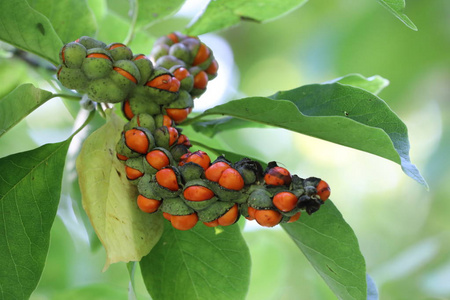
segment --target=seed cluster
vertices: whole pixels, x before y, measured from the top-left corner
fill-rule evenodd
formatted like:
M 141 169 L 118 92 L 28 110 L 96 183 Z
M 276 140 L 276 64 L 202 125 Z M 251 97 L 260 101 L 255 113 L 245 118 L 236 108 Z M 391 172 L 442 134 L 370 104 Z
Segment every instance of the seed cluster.
M 158 39 L 151 53 L 151 60 L 141 54 L 133 56 L 131 50 L 123 44 L 116 43 L 108 45 L 85 36 L 63 47 L 60 54 L 61 66 L 58 71 L 58 78 L 64 86 L 87 94 L 92 100 L 102 102 L 122 102 L 122 110 L 128 121 L 116 146 L 117 158 L 124 162 L 127 177 L 138 189 L 137 205 L 143 212 L 152 213 L 162 210 L 163 216 L 178 230 L 188 230 L 200 222 L 211 227 L 232 225 L 242 216 L 250 220 L 254 220 L 263 226 L 271 227 L 281 223 L 296 221 L 303 210 L 310 214 L 318 210 L 330 194 L 330 188 L 325 181 L 314 177 L 304 179 L 290 173 L 287 169 L 270 162 L 265 170 L 257 161 L 246 158 L 234 163 L 221 156 L 212 162 L 207 153 L 202 151 L 190 152 L 190 140 L 177 125 L 186 119 L 193 106 L 193 100 L 205 91 L 208 81 L 216 78 L 218 66 L 211 50 L 197 38 L 174 32 Z M 115 89 L 120 89 L 121 93 L 110 98 Z

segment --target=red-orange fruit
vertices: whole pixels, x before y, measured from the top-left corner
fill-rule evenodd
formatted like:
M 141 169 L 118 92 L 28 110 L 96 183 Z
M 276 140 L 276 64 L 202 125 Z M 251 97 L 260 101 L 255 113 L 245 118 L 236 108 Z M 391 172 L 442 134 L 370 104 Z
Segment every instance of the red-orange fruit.
M 121 47 L 125 47 L 127 46 L 121 43 L 115 43 L 113 44 L 109 47 L 107 48 L 110 50 Z
M 147 58 L 144 54 L 140 54 L 133 58 L 134 61 L 141 59 L 147 59 Z
M 205 44 L 201 43 L 200 45 L 197 53 L 192 64 L 194 66 L 195 66 L 202 63 L 207 60 L 210 54 L 210 50 L 209 49 Z
M 227 226 L 231 225 L 235 223 L 239 215 L 239 211 L 238 206 L 237 204 L 234 204 L 226 213 L 217 219 L 219 225 L 223 226 Z
M 173 74 L 179 81 L 183 81 L 182 80 L 190 75 L 190 72 L 186 69 L 187 68 L 181 67 L 177 69 L 173 72 Z
M 325 181 L 321 180 L 318 184 L 316 188 L 317 192 L 317 194 L 321 199 L 323 201 L 327 200 L 329 198 L 331 191 L 330 187 L 329 186 Z
M 249 220 L 254 220 L 255 218 L 255 214 L 257 210 L 254 208 L 249 206 L 247 210 L 248 214 L 248 217 L 245 218 Z
M 209 167 L 210 163 L 210 159 L 207 153 L 203 151 L 199 150 L 192 153 L 187 153 L 182 156 L 179 165 L 181 166 L 189 162 L 191 162 L 195 163 L 199 165 L 205 170 Z
M 200 71 L 199 73 L 194 76 L 194 88 L 199 89 L 204 89 L 207 87 L 208 79 L 207 73 L 204 71 Z
M 149 141 L 146 135 L 143 131 L 136 129 L 131 129 L 125 132 L 125 142 L 126 144 L 130 149 L 135 151 L 139 153 L 146 154 L 148 150 L 149 146 Z
M 185 189 L 183 193 L 183 195 L 186 200 L 193 201 L 203 201 L 208 200 L 214 197 L 214 192 L 209 189 L 209 188 L 201 186 L 197 186 L 193 185 L 195 186 L 190 186 Z
M 163 216 L 166 220 L 171 221 L 171 219 L 172 215 L 166 212 L 163 212 Z
M 178 92 L 181 85 L 180 81 L 175 77 L 172 77 L 171 80 L 171 84 L 168 90 L 171 92 Z
M 227 169 L 232 167 L 228 164 L 224 162 L 220 162 L 220 161 L 213 164 L 209 167 L 207 169 L 205 172 L 205 175 L 206 179 L 207 179 L 214 182 L 218 182 L 222 173 Z
M 128 166 L 127 165 L 125 169 L 126 171 L 126 175 L 129 180 L 134 180 L 144 175 L 143 174 L 141 171 L 140 171 L 136 169 L 132 168 Z
M 158 210 L 159 206 L 161 205 L 161 201 L 144 197 L 143 195 L 139 195 L 137 199 L 137 204 L 140 209 L 144 212 L 148 213 L 152 213 Z
M 205 70 L 207 74 L 213 75 L 217 74 L 218 68 L 218 64 L 216 60 L 215 59 L 211 61 L 211 63 L 206 70 Z
M 85 57 L 88 58 L 99 58 L 111 60 L 110 57 L 109 58 L 106 54 L 98 53 L 93 53 L 89 54 Z
M 163 74 L 147 82 L 146 85 L 154 88 L 168 90 L 170 89 L 171 85 L 172 78 L 171 75 L 167 74 Z
M 166 36 L 174 42 L 172 43 L 178 43 L 179 41 L 178 37 L 175 33 L 171 33 Z
M 120 160 L 124 161 L 128 160 L 128 157 L 125 156 L 118 153 L 117 152 L 116 157 Z
M 285 168 L 276 166 L 268 170 L 264 177 L 265 183 L 268 185 L 289 185 L 291 182 L 291 177 L 290 172 L 286 169 Z
M 183 121 L 187 118 L 189 113 L 190 113 L 189 108 L 166 108 L 166 112 L 169 117 L 176 123 L 179 123 Z
M 172 191 L 177 191 L 179 188 L 176 175 L 174 171 L 169 168 L 165 168 L 167 169 L 162 169 L 157 172 L 156 175 L 156 180 L 158 184 Z
M 178 139 L 178 132 L 176 128 L 172 127 L 168 127 L 169 135 L 169 144 L 170 146 L 174 144 Z
M 273 203 L 279 210 L 284 212 L 288 212 L 295 208 L 297 204 L 298 200 L 298 199 L 293 193 L 289 192 L 278 192 L 273 198 Z
M 167 115 L 163 115 L 163 126 L 170 127 L 173 125 L 173 120 Z
M 240 173 L 236 170 L 232 168 L 228 168 L 223 171 L 218 182 L 222 187 L 232 190 L 241 190 L 244 186 L 244 181 Z
M 146 154 L 146 159 L 149 164 L 154 168 L 158 170 L 160 170 L 170 164 L 170 160 L 164 152 L 160 150 L 153 150 Z
M 255 214 L 255 218 L 258 223 L 262 226 L 267 227 L 272 227 L 280 223 L 282 217 L 281 213 L 278 212 L 273 210 L 267 209 L 269 210 L 256 210 Z
M 291 223 L 296 221 L 300 218 L 301 212 L 299 212 L 297 213 L 291 217 L 290 218 L 287 223 Z
M 129 100 L 125 100 L 122 105 L 122 109 L 123 113 L 128 120 L 131 120 L 134 116 L 134 114 L 132 110 L 130 105 Z
M 219 223 L 217 219 L 209 222 L 203 222 L 203 224 L 209 227 L 215 227 L 219 226 Z
M 193 145 L 191 144 L 189 139 L 186 135 L 182 134 L 178 137 L 177 145 L 178 144 L 184 145 L 189 148 L 190 147 Z
M 121 75 L 128 79 L 136 84 L 137 84 L 137 80 L 132 74 L 127 71 L 123 69 L 118 67 L 114 67 L 113 70 L 117 72 Z
M 198 217 L 196 213 L 194 211 L 194 213 L 187 215 L 178 216 L 172 215 L 171 218 L 171 223 L 173 227 L 179 230 L 188 230 L 194 227 L 198 221 Z

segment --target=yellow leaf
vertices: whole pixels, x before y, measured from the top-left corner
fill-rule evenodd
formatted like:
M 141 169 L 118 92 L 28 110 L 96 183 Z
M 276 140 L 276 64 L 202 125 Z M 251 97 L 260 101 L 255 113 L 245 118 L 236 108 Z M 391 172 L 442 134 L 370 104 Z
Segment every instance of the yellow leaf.
M 122 131 L 124 123 L 116 114 L 109 112 L 110 117 L 107 123 L 89 136 L 84 143 L 77 159 L 76 166 L 79 178 L 79 184 L 81 189 L 83 206 L 96 232 L 106 251 L 107 258 L 104 270 L 108 268 L 111 263 L 121 262 L 138 261 L 150 251 L 160 238 L 163 230 L 163 222 L 160 214 L 148 214 L 140 211 L 136 204 L 137 190 L 135 186 L 131 185 L 126 177 L 125 166 L 115 157 L 115 147 Z

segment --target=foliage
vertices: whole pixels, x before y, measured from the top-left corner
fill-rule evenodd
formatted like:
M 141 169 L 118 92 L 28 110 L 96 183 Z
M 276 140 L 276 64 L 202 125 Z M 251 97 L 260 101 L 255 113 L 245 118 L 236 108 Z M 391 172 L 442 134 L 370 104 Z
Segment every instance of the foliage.
M 224 228 L 213 229 L 200 225 L 185 233 L 163 225 L 162 215 L 145 215 L 134 205 L 135 191 L 125 178 L 123 167 L 113 156 L 114 146 L 124 122 L 113 112 L 106 111 L 108 122 L 84 139 L 84 144 L 72 142 L 95 114 L 106 115 L 99 104 L 80 129 L 62 142 L 43 145 L 33 150 L 9 155 L 0 159 L 0 211 L 2 231 L 0 235 L 0 290 L 4 299 L 28 299 L 36 287 L 43 271 L 49 246 L 50 233 L 64 188 L 61 183 L 69 145 L 78 151 L 77 172 L 90 175 L 78 177 L 83 206 L 90 218 L 88 231 L 94 229 L 106 251 L 106 269 L 111 263 L 140 261 L 143 282 L 153 299 L 244 299 L 248 293 L 250 278 L 250 253 L 239 224 Z M 264 97 L 246 97 L 215 106 L 186 121 L 182 126 L 196 134 L 198 148 L 213 149 L 217 155 L 225 153 L 227 157 L 246 157 L 252 153 L 235 153 L 219 143 L 203 145 L 203 141 L 229 130 L 272 126 L 311 136 L 380 156 L 400 165 L 406 174 L 424 186 L 428 185 L 409 158 L 409 141 L 406 125 L 378 95 L 389 82 L 380 76 L 366 78 L 356 73 L 322 84 L 305 85 Z M 87 109 L 69 100 L 82 100 L 82 96 L 59 86 L 53 76 L 61 46 L 84 34 L 121 38 L 137 47 L 144 47 L 148 41 L 140 43 L 142 37 L 153 40 L 158 37 L 147 29 L 178 11 L 184 2 L 151 1 L 126 1 L 122 0 L 98 1 L 65 1 L 55 2 L 15 0 L 0 2 L 0 40 L 33 55 L 25 56 L 25 60 L 41 66 L 40 76 L 48 81 L 54 91 L 36 87 L 28 83 L 22 84 L 0 99 L 0 138 L 33 111 L 52 98 L 61 98 L 74 115 L 85 116 Z M 366 267 L 355 234 L 332 202 L 328 201 L 317 214 L 301 217 L 299 221 L 281 226 L 339 299 L 377 299 L 377 291 L 371 278 L 366 282 Z M 211 1 L 201 16 L 184 31 L 196 35 L 224 29 L 248 21 L 260 23 L 278 18 L 303 5 L 305 0 L 279 2 L 274 0 L 254 1 L 235 0 L 227 2 Z M 85 297 L 101 291 L 104 295 L 114 294 L 110 288 L 94 284 L 59 296 L 63 299 Z M 417 28 L 404 13 L 405 2 L 379 0 L 381 4 L 413 30 Z M 134 287 L 134 271 L 130 271 L 130 277 Z M 81 18 L 70 18 L 75 13 Z

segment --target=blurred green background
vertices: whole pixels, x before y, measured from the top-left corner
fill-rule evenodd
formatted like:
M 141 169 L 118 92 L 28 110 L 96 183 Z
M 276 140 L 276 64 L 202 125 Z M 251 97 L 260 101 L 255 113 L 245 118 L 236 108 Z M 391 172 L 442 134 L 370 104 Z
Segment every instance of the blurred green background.
M 412 159 L 429 183 L 428 191 L 403 173 L 400 167 L 389 161 L 372 155 L 283 130 L 270 128 L 246 129 L 222 133 L 216 136 L 217 141 L 229 149 L 268 161 L 275 160 L 301 177 L 316 176 L 325 179 L 332 188 L 331 198 L 356 233 L 370 274 L 377 284 L 381 299 L 450 299 L 450 236 L 448 216 L 450 209 L 448 197 L 450 138 L 450 2 L 446 0 L 425 1 L 408 0 L 406 13 L 420 30 L 416 32 L 408 28 L 374 1 L 335 1 L 315 0 L 276 20 L 263 24 L 246 22 L 222 32 L 200 36 L 217 54 L 220 66 L 219 77 L 210 84 L 208 93 L 198 100 L 197 111 L 234 98 L 257 95 L 265 96 L 306 84 L 324 82 L 353 72 L 366 76 L 381 75 L 392 83 L 380 95 L 408 126 Z M 79 201 L 71 198 L 72 160 L 68 161 L 59 213 L 53 228 L 49 255 L 42 279 L 31 299 L 126 299 L 129 279 L 125 264 L 115 264 L 102 274 L 105 255 L 101 247 L 91 250 L 80 217 Z M 262 229 L 247 223 L 244 234 L 251 250 L 253 269 L 248 299 L 335 299 L 332 293 L 281 228 Z M 75 121 L 60 99 L 52 99 L 2 137 L 0 157 L 16 152 L 31 149 L 44 143 L 60 141 L 68 137 Z M 51 88 L 41 77 L 42 72 L 31 68 L 21 60 L 0 57 L 1 97 L 21 83 L 31 82 L 42 88 Z M 190 21 L 193 13 L 204 7 L 204 1 L 193 1 L 173 18 L 159 23 L 148 29 L 156 36 L 183 29 Z M 121 21 L 99 22 L 98 37 L 108 42 L 122 42 L 127 32 L 127 21 L 113 12 L 106 12 L 104 19 Z M 140 276 L 136 276 L 138 299 L 149 299 Z M 130 47 L 144 49 L 151 41 L 138 38 Z M 89 1 L 97 13 L 105 7 L 103 1 Z

